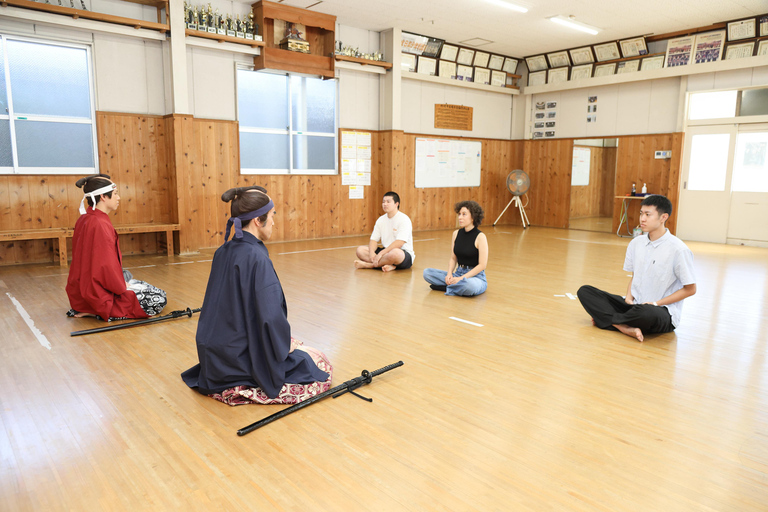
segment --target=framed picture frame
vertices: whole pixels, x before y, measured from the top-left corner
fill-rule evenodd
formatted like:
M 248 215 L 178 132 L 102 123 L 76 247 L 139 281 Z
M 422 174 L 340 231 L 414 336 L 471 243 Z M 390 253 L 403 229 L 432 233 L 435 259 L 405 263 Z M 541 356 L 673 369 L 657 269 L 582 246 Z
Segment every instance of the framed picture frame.
M 403 53 L 401 55 L 401 71 L 412 72 L 416 72 L 416 62 L 417 56 L 413 54 Z
M 547 62 L 546 58 L 544 54 L 536 56 L 530 57 L 526 57 L 526 63 L 529 72 L 535 72 L 548 69 Z
M 485 68 L 477 67 L 477 65 L 474 69 L 474 83 L 481 84 L 490 85 L 491 81 L 491 73 L 489 69 Z
M 491 70 L 491 78 L 490 85 L 502 87 L 506 87 L 506 81 L 507 75 L 505 72 L 498 70 Z
M 595 65 L 593 77 L 611 76 L 615 74 L 616 63 L 610 63 L 608 64 L 599 64 Z
M 547 81 L 548 84 L 554 84 L 566 82 L 568 81 L 569 73 L 569 67 L 558 67 L 560 68 L 552 69 L 548 70 L 548 74 Z
M 547 54 L 547 58 L 549 62 L 549 68 L 557 68 L 570 66 L 571 64 L 567 51 L 560 51 Z
M 617 63 L 616 74 L 623 74 L 635 72 L 639 70 L 640 63 L 640 59 L 631 59 L 633 60 L 628 60 Z
M 755 54 L 758 56 L 763 56 L 768 55 L 768 39 L 763 39 L 758 41 L 757 53 Z
M 624 58 L 647 55 L 648 51 L 644 35 L 639 37 L 633 38 L 618 41 Z
M 722 31 L 698 34 L 696 38 L 693 56 L 693 60 L 694 64 L 710 62 L 714 62 L 721 59 L 725 43 L 726 35 L 726 30 Z
M 750 41 L 750 42 L 730 44 L 726 46 L 724 60 L 732 60 L 740 58 L 749 57 L 753 56 L 755 47 L 755 41 Z
M 545 70 L 529 73 L 528 80 L 528 86 L 533 86 L 542 85 L 546 84 L 547 78 L 547 71 Z
M 457 58 L 459 50 L 459 47 L 453 45 L 447 44 L 443 44 L 440 55 L 440 59 L 443 60 L 455 62 Z
M 640 70 L 644 71 L 656 69 L 663 69 L 665 60 L 665 55 L 656 55 L 652 56 L 646 57 L 641 60 L 641 65 Z
M 575 66 L 571 67 L 571 73 L 570 80 L 572 81 L 584 79 L 592 77 L 594 64 L 592 63 Z
M 437 60 L 433 58 L 423 56 L 419 56 L 417 64 L 417 74 L 431 75 L 433 76 L 437 74 Z
M 746 19 L 738 20 L 727 23 L 728 42 L 743 40 L 756 37 L 756 18 L 750 18 Z
M 665 63 L 665 67 L 675 67 L 688 65 L 691 61 L 696 37 L 691 35 L 669 40 L 666 53 Z
M 401 52 L 416 55 L 421 55 L 426 47 L 429 39 L 428 37 L 406 32 L 401 32 Z
M 457 64 L 457 70 L 456 75 L 457 79 L 462 81 L 473 82 L 473 67 L 461 64 Z
M 504 63 L 504 57 L 499 55 L 491 55 L 490 60 L 488 64 L 488 67 L 493 70 L 497 70 L 501 71 Z
M 470 49 L 464 48 L 460 48 L 458 54 L 456 63 L 467 66 L 471 66 L 474 58 L 475 51 Z
M 768 36 L 768 14 L 757 17 L 759 18 L 758 19 L 759 31 L 759 37 Z
M 447 78 L 455 79 L 457 75 L 457 65 L 454 61 L 440 59 L 438 67 L 438 76 L 442 77 Z
M 422 53 L 423 56 L 433 58 L 437 58 L 441 51 L 444 40 L 428 37 L 427 43 Z
M 574 66 L 592 63 L 594 63 L 595 59 L 593 51 L 591 46 L 585 46 L 587 47 L 578 48 L 569 50 L 570 57 L 572 62 Z
M 474 58 L 473 65 L 474 67 L 478 67 L 487 68 L 490 56 L 487 52 L 476 51 Z
M 593 46 L 597 62 L 603 62 L 607 61 L 614 60 L 621 58 L 617 42 L 614 41 Z
M 505 73 L 516 74 L 519 61 L 517 59 L 506 57 L 503 64 L 502 69 Z

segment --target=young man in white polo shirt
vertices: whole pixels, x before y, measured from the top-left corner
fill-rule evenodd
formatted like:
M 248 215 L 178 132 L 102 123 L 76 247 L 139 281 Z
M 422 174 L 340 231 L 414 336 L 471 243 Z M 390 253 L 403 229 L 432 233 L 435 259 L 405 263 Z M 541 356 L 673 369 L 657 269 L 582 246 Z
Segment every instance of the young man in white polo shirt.
M 386 272 L 398 269 L 405 269 L 410 268 L 415 258 L 413 250 L 412 227 L 411 221 L 407 215 L 399 211 L 400 199 L 397 193 L 390 191 L 385 194 L 382 201 L 382 207 L 385 213 L 376 222 L 368 246 L 359 246 L 356 251 L 357 258 L 354 263 L 356 268 L 378 268 Z M 380 240 L 384 247 L 377 247 Z
M 644 338 L 643 333 L 663 333 L 673 331 L 680 323 L 683 299 L 696 294 L 696 288 L 692 253 L 682 241 L 670 233 L 664 225 L 672 211 L 672 204 L 666 197 L 659 195 L 649 195 L 641 202 L 640 226 L 645 234 L 632 240 L 627 249 L 623 270 L 634 273 L 627 290 L 626 298 L 608 293 L 591 286 L 582 286 L 576 293 L 586 311 L 591 315 L 594 325 L 602 329 L 617 330 L 642 342 Z

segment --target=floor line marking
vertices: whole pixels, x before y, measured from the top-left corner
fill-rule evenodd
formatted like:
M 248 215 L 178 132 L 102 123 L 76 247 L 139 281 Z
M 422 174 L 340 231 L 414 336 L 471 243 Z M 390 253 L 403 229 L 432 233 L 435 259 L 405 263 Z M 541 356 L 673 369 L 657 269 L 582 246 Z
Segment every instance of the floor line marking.
M 554 238 L 557 240 L 572 241 L 576 242 L 589 243 L 595 244 L 610 245 L 617 245 L 611 242 L 604 242 L 592 241 L 575 239 L 561 238 Z
M 50 350 L 52 348 L 49 341 L 35 325 L 34 322 L 19 301 L 9 293 L 5 292 L 16 308 L 19 314 L 42 346 Z
M 284 255 L 304 253 L 316 252 L 336 250 L 343 249 L 355 248 L 360 246 L 362 244 L 358 244 L 358 245 L 338 247 L 325 248 L 309 250 L 294 251 L 278 253 L 278 255 Z M 414 240 L 414 243 L 418 242 L 429 241 L 437 240 L 437 238 L 432 238 L 430 239 Z
M 569 299 L 574 300 L 578 299 L 577 298 L 577 297 L 570 293 L 566 293 L 566 295 Z
M 212 262 L 213 260 L 211 259 L 209 260 L 199 260 L 195 261 L 198 263 L 205 262 Z
M 566 295 L 561 295 L 555 294 L 554 297 L 566 297 Z
M 33 276 L 31 277 L 38 278 L 48 277 L 57 276 L 66 276 L 69 274 L 50 274 L 46 275 Z
M 479 327 L 483 327 L 483 324 L 481 324 L 462 319 L 455 317 L 449 317 L 450 319 L 461 322 L 469 324 L 475 326 Z
M 141 268 L 146 268 L 155 267 L 156 265 L 152 264 L 154 265 L 147 265 L 131 267 L 126 267 L 125 269 L 127 270 Z
M 190 264 L 195 263 L 195 261 L 187 261 L 183 262 L 175 262 L 167 263 L 164 265 L 173 265 Z

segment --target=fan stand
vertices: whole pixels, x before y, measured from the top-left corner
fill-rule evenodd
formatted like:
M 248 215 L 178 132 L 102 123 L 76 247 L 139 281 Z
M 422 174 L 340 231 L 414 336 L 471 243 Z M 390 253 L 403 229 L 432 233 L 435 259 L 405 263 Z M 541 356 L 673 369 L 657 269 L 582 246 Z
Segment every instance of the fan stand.
M 515 203 L 520 213 L 524 229 L 530 225 L 528 218 L 519 196 L 515 195 L 511 200 L 493 224 L 495 226 L 509 207 L 511 204 Z

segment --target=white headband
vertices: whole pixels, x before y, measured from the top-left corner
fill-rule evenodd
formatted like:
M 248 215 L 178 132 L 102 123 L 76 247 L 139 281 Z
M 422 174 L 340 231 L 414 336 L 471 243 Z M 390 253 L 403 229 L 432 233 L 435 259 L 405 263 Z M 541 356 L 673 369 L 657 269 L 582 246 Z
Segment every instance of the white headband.
M 117 188 L 116 184 L 112 183 L 111 184 L 90 192 L 85 193 L 81 202 L 79 209 L 80 215 L 86 214 L 85 201 L 86 197 L 90 196 L 92 204 L 95 208 L 96 202 L 96 198 L 102 194 L 108 193 L 113 191 Z

